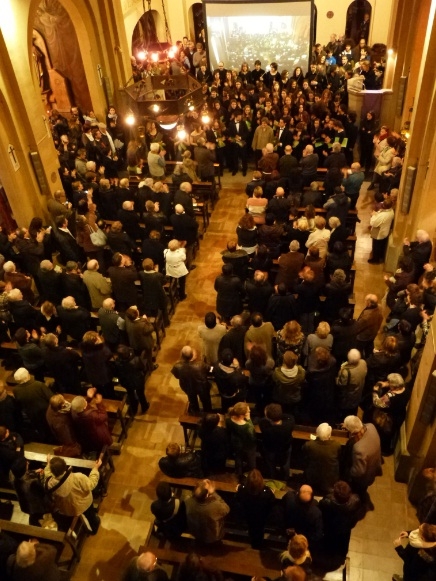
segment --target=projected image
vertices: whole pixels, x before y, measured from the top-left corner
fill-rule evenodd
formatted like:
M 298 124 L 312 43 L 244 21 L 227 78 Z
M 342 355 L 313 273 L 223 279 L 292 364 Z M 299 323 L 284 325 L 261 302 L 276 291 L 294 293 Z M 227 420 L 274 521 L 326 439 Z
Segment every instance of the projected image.
M 234 68 L 239 70 L 242 62 L 246 61 L 251 69 L 256 59 L 260 59 L 262 63 L 262 68 L 274 61 L 278 63 L 280 72 L 285 69 L 292 73 L 295 67 L 300 66 L 307 72 L 310 46 L 310 14 L 294 16 L 290 15 L 247 15 L 233 16 L 207 16 L 207 29 L 210 61 L 212 70 L 216 68 L 219 61 L 223 61 L 226 69 Z M 247 13 L 250 5 L 246 5 Z

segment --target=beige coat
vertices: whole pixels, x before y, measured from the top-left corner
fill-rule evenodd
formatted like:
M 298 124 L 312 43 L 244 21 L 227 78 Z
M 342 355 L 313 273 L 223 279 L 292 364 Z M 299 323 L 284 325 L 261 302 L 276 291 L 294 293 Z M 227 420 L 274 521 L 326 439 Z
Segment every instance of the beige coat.
M 89 476 L 76 472 L 72 472 L 61 486 L 52 495 L 55 506 L 60 514 L 68 516 L 78 516 L 87 510 L 91 505 L 93 501 L 92 491 L 97 486 L 99 479 L 99 473 L 97 468 L 93 468 Z M 55 478 L 51 472 L 48 464 L 44 470 L 44 476 L 48 490 L 57 485 L 61 478 Z
M 111 282 L 106 279 L 102 274 L 97 271 L 90 271 L 86 270 L 83 274 L 83 280 L 88 290 L 91 300 L 92 307 L 95 309 L 101 308 L 104 300 L 112 296 L 112 287 Z

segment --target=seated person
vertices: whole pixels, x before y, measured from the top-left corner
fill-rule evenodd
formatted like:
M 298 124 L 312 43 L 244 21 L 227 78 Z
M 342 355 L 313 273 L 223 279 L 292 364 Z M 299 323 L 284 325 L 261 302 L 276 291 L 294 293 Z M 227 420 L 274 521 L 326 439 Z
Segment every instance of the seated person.
M 161 471 L 166 475 L 172 478 L 184 478 L 188 477 L 195 478 L 202 478 L 201 460 L 199 455 L 198 455 L 193 451 L 182 452 L 180 445 L 177 443 L 170 443 L 166 449 L 166 456 L 161 458 L 158 463 Z

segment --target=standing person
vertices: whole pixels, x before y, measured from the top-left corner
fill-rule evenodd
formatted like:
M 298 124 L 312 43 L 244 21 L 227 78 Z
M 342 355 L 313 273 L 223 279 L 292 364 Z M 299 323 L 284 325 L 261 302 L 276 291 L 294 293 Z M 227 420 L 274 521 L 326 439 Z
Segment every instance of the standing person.
M 203 358 L 206 363 L 210 365 L 215 365 L 218 361 L 218 349 L 221 338 L 226 334 L 226 327 L 222 323 L 217 324 L 217 319 L 215 313 L 209 311 L 205 316 L 205 320 L 204 325 L 200 325 L 198 328 L 198 332 L 203 344 Z
M 225 468 L 229 450 L 227 431 L 221 424 L 221 415 L 214 413 L 209 413 L 202 417 L 200 422 L 198 434 L 201 439 L 201 456 L 203 472 L 207 476 L 225 473 Z
M 194 158 L 197 163 L 197 172 L 202 182 L 212 182 L 214 185 L 215 177 L 214 179 L 215 171 L 214 164 L 216 160 L 215 150 L 216 144 L 208 142 L 201 136 L 197 141 L 197 145 L 194 149 Z
M 368 259 L 368 263 L 373 264 L 377 264 L 384 263 L 386 250 L 391 227 L 394 217 L 394 211 L 392 208 L 392 201 L 389 199 L 384 200 L 381 210 L 376 211 L 374 210 L 371 214 L 370 224 L 371 228 L 372 248 L 372 258 Z
M 303 446 L 303 451 L 305 462 L 305 481 L 313 487 L 315 491 L 324 494 L 330 492 L 334 484 L 339 478 L 339 465 L 341 449 L 342 447 L 340 443 L 331 439 L 332 427 L 326 423 L 322 423 L 316 428 L 316 440 L 306 442 Z
M 254 549 L 261 549 L 263 544 L 264 532 L 266 520 L 274 502 L 274 495 L 271 489 L 265 485 L 263 477 L 259 470 L 253 469 L 248 474 L 245 483 L 237 485 L 236 500 L 242 507 L 244 516 L 248 526 L 248 531 L 251 547 Z
M 228 124 L 226 133 L 228 140 L 229 155 L 228 157 L 229 163 L 228 165 L 234 177 L 238 171 L 238 160 L 241 159 L 243 176 L 246 176 L 248 159 L 247 142 L 249 135 L 249 130 L 246 123 L 242 118 L 242 111 L 238 110 L 235 113 L 235 118 Z
M 130 414 L 136 415 L 139 403 L 141 407 L 141 414 L 145 414 L 148 410 L 150 406 L 145 394 L 146 366 L 144 360 L 140 357 L 136 355 L 132 349 L 124 345 L 119 345 L 117 349 L 117 359 L 115 363 L 115 369 L 120 385 L 127 390 L 127 396 L 130 408 Z
M 226 323 L 235 316 L 239 315 L 243 311 L 242 299 L 244 290 L 242 281 L 239 277 L 233 274 L 233 264 L 224 264 L 222 267 L 222 274 L 215 279 L 214 288 L 217 293 L 216 304 L 216 310 Z
M 41 477 L 38 470 L 28 470 L 29 462 L 21 455 L 12 465 L 11 470 L 14 478 L 13 485 L 18 498 L 19 505 L 22 512 L 29 515 L 29 525 L 36 526 L 41 526 L 39 522 L 50 509 L 49 503 L 46 497 Z
M 365 118 L 361 122 L 359 131 L 360 139 L 360 164 L 367 174 L 369 172 L 373 161 L 373 157 L 374 143 L 373 144 L 374 137 L 378 129 L 378 122 L 375 117 L 375 113 L 372 111 L 368 111 Z
M 355 415 L 361 400 L 367 372 L 367 366 L 366 361 L 362 358 L 358 349 L 351 349 L 348 353 L 346 362 L 342 363 L 336 380 L 337 386 L 337 400 L 338 414 L 341 418 L 350 415 Z
M 164 251 L 166 270 L 167 276 L 177 279 L 178 285 L 178 292 L 179 300 L 183 302 L 187 297 L 185 289 L 186 281 L 186 275 L 190 272 L 186 266 L 186 252 L 185 248 L 181 247 L 181 244 L 178 240 L 174 239 L 168 243 L 168 248 Z
M 91 452 L 99 454 L 104 447 L 112 445 L 112 437 L 108 425 L 108 417 L 101 393 L 96 393 L 96 388 L 92 387 L 87 390 L 87 398 L 80 396 L 76 396 L 71 403 L 72 417 L 76 433 L 83 450 L 87 452 Z
M 86 518 L 90 530 L 90 534 L 95 535 L 100 525 L 100 520 L 94 507 L 92 492 L 97 486 L 99 479 L 99 468 L 102 462 L 100 458 L 97 460 L 88 477 L 87 475 L 77 472 L 72 472 L 67 466 L 63 458 L 56 456 L 52 457 L 48 456 L 47 460 L 47 464 L 44 470 L 44 484 L 47 494 L 50 495 L 55 506 L 55 511 L 54 516 L 58 523 L 60 530 L 68 530 L 72 520 L 76 516 L 82 515 Z
M 374 346 L 374 341 L 378 333 L 381 324 L 383 320 L 383 313 L 378 301 L 377 295 L 373 294 L 368 294 L 365 298 L 365 307 L 357 319 L 356 332 L 356 346 L 361 353 L 362 357 L 367 357 L 373 352 Z
M 291 449 L 292 451 L 292 432 L 294 428 L 295 422 L 293 417 L 283 415 L 281 405 L 273 403 L 266 406 L 264 411 L 265 417 L 260 419 L 259 425 L 262 435 L 262 455 L 265 462 L 267 471 L 266 474 L 269 478 L 277 478 L 287 480 L 289 476 Z
M 50 440 L 50 432 L 46 420 L 45 414 L 53 393 L 45 383 L 32 379 L 26 368 L 22 367 L 14 373 L 14 379 L 17 383 L 14 389 L 14 396 L 20 409 L 23 410 L 30 421 L 32 428 L 38 432 L 38 437 L 45 442 Z
M 254 133 L 252 144 L 252 148 L 255 153 L 255 160 L 257 165 L 262 156 L 262 152 L 268 143 L 274 143 L 274 131 L 270 125 L 267 117 L 262 117 L 260 126 L 257 127 Z
M 356 162 L 351 164 L 350 169 L 346 169 L 342 170 L 344 177 L 342 181 L 342 185 L 344 188 L 344 192 L 346 196 L 350 199 L 350 210 L 355 210 L 356 206 L 359 196 L 361 187 L 364 180 L 365 176 L 360 163 Z
M 303 182 L 303 187 L 311 186 L 310 185 L 312 181 L 316 180 L 317 174 L 317 170 L 319 162 L 319 157 L 317 153 L 314 153 L 314 149 L 312 145 L 307 145 L 303 151 L 302 158 L 300 161 L 301 170 L 301 175 Z
M 87 331 L 83 336 L 81 345 L 83 366 L 87 381 L 101 392 L 105 397 L 110 398 L 113 394 L 112 371 L 110 362 L 113 356 L 111 350 L 105 343 L 103 338 L 96 331 Z
M 147 315 L 140 316 L 139 309 L 135 306 L 130 306 L 126 312 L 126 331 L 130 347 L 132 348 L 136 355 L 142 356 L 147 362 L 149 372 L 156 370 L 159 364 L 153 363 L 153 354 L 154 340 L 153 335 L 154 327 L 148 320 Z
M 424 581 L 434 579 L 436 571 L 436 526 L 428 523 L 423 523 L 417 529 L 408 532 L 404 531 L 400 533 L 399 537 L 394 541 L 394 546 L 397 553 L 404 562 L 403 569 L 403 581 Z M 395 581 L 400 578 L 397 574 L 391 578 Z
M 148 164 L 149 172 L 152 178 L 156 180 L 163 180 L 165 173 L 165 161 L 164 157 L 166 153 L 165 150 L 160 150 L 160 147 L 159 143 L 150 143 L 150 150 L 147 159 Z
M 228 410 L 229 417 L 226 420 L 226 427 L 229 435 L 231 447 L 235 455 L 235 467 L 236 473 L 239 478 L 242 476 L 244 463 L 245 462 L 248 470 L 254 469 L 256 465 L 256 438 L 253 424 L 250 415 L 250 407 L 244 402 L 240 402 Z
M 197 352 L 187 345 L 182 348 L 179 361 L 172 367 L 171 372 L 178 381 L 183 392 L 188 396 L 189 406 L 189 413 L 194 414 L 198 413 L 200 410 L 198 399 L 199 398 L 203 407 L 203 411 L 208 412 L 212 412 L 212 407 L 210 395 L 210 384 L 207 378 L 209 367 L 203 362 L 197 360 Z
M 208 544 L 214 543 L 220 541 L 224 535 L 224 526 L 225 518 L 230 510 L 229 506 L 223 500 L 215 491 L 213 484 L 210 480 L 205 479 L 199 482 L 197 486 L 194 490 L 193 495 L 185 501 L 188 531 L 193 535 L 197 542 Z
M 381 453 L 380 439 L 374 424 L 363 424 L 361 420 L 356 416 L 347 416 L 344 420 L 344 427 L 349 433 L 349 440 L 346 445 L 344 452 L 344 472 L 345 478 L 350 484 L 352 488 L 360 497 L 362 501 L 369 510 L 373 510 L 374 506 L 371 501 L 367 491 L 368 487 L 372 485 L 376 477 L 382 475 L 381 460 L 382 462 Z

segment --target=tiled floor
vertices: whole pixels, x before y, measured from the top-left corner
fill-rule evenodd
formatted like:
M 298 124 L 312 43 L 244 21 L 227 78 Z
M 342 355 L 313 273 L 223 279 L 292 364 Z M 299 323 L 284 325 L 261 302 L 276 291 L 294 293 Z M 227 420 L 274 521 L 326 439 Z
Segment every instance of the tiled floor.
M 102 525 L 98 534 L 87 541 L 80 563 L 73 578 L 76 581 L 110 581 L 120 578 L 122 570 L 144 541 L 150 526 L 150 505 L 157 480 L 157 463 L 169 441 L 183 442 L 183 435 L 177 419 L 187 401 L 170 372 L 182 346 L 187 344 L 200 348 L 196 329 L 206 312 L 215 308 L 214 280 L 221 268 L 220 252 L 225 246 L 227 239 L 234 234 L 237 221 L 242 214 L 246 199 L 244 192 L 246 180 L 240 174 L 233 179 L 226 173 L 220 198 L 212 217 L 212 221 L 201 245 L 201 250 L 195 262 L 198 267 L 188 276 L 187 289 L 188 300 L 178 305 L 158 358 L 159 368 L 152 376 L 147 386 L 147 396 L 151 403 L 150 412 L 135 419 L 120 456 L 114 458 L 116 470 L 111 479 L 108 495 L 101 506 Z M 393 459 L 388 458 L 384 467 L 384 475 L 376 481 L 370 491 L 375 508 L 353 531 L 350 549 L 351 581 L 389 581 L 393 572 L 401 572 L 401 563 L 393 548 L 392 541 L 400 531 L 416 526 L 414 511 L 406 499 L 406 486 L 395 482 L 393 476 Z M 371 202 L 369 195 L 364 194 L 360 203 L 362 221 L 358 226 L 358 240 L 356 250 L 357 273 L 355 286 L 356 312 L 360 312 L 365 294 L 372 291 L 383 295 L 382 266 L 367 265 L 371 244 L 368 231 Z

